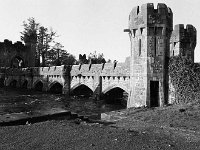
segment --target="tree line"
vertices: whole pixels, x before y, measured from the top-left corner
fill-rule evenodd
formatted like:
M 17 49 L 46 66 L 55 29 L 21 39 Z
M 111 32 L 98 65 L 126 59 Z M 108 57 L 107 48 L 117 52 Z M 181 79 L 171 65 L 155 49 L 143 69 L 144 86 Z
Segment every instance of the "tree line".
M 75 56 L 67 52 L 62 44 L 58 42 L 56 42 L 56 37 L 58 37 L 58 34 L 51 28 L 49 28 L 45 27 L 36 21 L 35 18 L 32 17 L 27 19 L 27 21 L 23 21 L 23 31 L 19 33 L 21 33 L 21 39 L 24 43 L 28 43 L 35 44 L 36 46 L 36 52 L 35 54 L 36 62 L 35 66 L 39 67 L 40 66 L 52 66 L 67 65 L 82 64 L 86 64 L 90 63 L 97 64 L 109 62 L 111 62 L 111 60 L 106 61 L 102 52 L 98 54 L 95 50 L 92 54 L 91 52 L 86 58 L 86 54 L 80 55 L 78 61 L 75 57 Z

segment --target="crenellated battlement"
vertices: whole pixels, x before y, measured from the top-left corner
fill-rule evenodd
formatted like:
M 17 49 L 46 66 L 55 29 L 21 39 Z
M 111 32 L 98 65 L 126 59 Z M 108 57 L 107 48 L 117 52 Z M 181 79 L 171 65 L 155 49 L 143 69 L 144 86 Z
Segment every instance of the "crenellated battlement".
M 33 67 L 32 69 L 33 75 L 45 75 L 43 76 L 52 75 L 62 75 L 66 73 L 67 67 L 66 68 L 63 64 L 62 66 L 58 66 L 46 67 Z
M 149 26 L 150 25 L 154 26 L 155 25 L 159 25 L 157 26 L 164 24 L 168 26 L 168 28 L 173 28 L 172 23 L 173 25 L 173 14 L 170 8 L 166 6 L 166 5 L 162 3 L 158 3 L 157 5 L 157 9 L 154 9 L 154 4 L 152 3 L 145 3 L 147 4 L 143 4 L 141 7 L 139 6 L 134 7 L 131 12 L 129 16 L 129 29 L 137 29 L 143 27 Z
M 174 26 L 174 29 L 171 36 L 170 41 L 170 56 L 175 56 L 179 55 L 188 57 L 190 59 L 194 62 L 194 50 L 196 46 L 196 39 L 197 33 L 196 29 L 193 25 L 187 24 L 185 28 L 184 25 L 185 24 L 178 24 Z
M 126 64 L 128 63 L 107 63 L 103 64 L 87 64 L 77 65 L 73 65 L 70 73 L 72 77 L 73 76 L 77 76 L 81 74 L 83 76 L 93 76 L 97 75 L 104 76 L 129 76 L 130 71 L 129 67 L 130 66 Z
M 170 42 L 177 42 L 181 41 L 185 42 L 189 40 L 190 41 L 191 41 L 196 44 L 196 33 L 197 35 L 196 29 L 193 25 L 189 24 L 186 25 L 186 27 L 184 27 L 184 24 L 178 24 L 174 26 L 174 29 L 171 36 Z

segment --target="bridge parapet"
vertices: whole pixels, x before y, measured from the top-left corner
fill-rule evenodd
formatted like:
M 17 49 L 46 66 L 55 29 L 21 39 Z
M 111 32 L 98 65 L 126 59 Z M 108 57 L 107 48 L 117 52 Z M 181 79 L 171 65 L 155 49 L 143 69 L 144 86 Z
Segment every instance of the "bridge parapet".
M 129 66 L 125 63 L 106 63 L 103 68 L 102 73 L 101 71 L 101 76 L 130 76 L 130 71 Z
M 21 69 L 17 68 L 6 68 L 5 71 L 6 76 L 7 75 L 14 76 L 18 76 L 27 75 L 31 73 L 31 69 L 29 68 L 19 68 Z
M 86 76 L 92 76 L 99 75 L 101 73 L 102 69 L 102 68 L 104 64 L 84 64 L 80 65 L 73 65 L 70 73 L 72 77 L 73 76 L 77 76 L 79 75 Z
M 44 76 L 51 75 L 63 75 L 64 71 L 65 73 L 65 68 L 63 64 L 62 66 L 58 66 L 46 67 L 35 67 L 31 68 L 33 69 L 33 75 L 46 75 Z
M 79 71 L 80 65 L 73 65 L 71 69 L 71 73 L 70 71 L 71 76 L 77 76 L 79 73 L 80 75 Z
M 94 64 L 90 66 L 90 73 L 94 74 L 98 74 L 99 75 L 102 71 L 103 68 L 105 64 Z

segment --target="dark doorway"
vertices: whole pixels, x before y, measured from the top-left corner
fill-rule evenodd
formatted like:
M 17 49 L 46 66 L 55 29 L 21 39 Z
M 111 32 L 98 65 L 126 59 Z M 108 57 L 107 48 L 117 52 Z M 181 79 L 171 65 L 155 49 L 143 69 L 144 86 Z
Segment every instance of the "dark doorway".
M 109 104 L 120 105 L 124 108 L 126 108 L 128 96 L 128 93 L 126 92 L 122 89 L 118 87 L 114 88 L 110 90 L 104 94 L 103 98 L 105 101 L 105 103 Z
M 16 88 L 17 82 L 18 81 L 14 80 L 10 83 L 10 87 Z
M 50 88 L 50 92 L 53 93 L 58 94 L 62 94 L 62 91 L 63 87 L 60 83 L 56 83 Z
M 150 107 L 158 107 L 159 105 L 159 81 L 150 81 Z
M 40 80 L 35 86 L 35 90 L 38 91 L 42 91 L 43 88 L 43 84 Z
M 85 97 L 91 97 L 93 95 L 93 91 L 88 87 L 82 84 L 82 85 L 79 86 L 73 90 L 71 94 L 72 96 Z

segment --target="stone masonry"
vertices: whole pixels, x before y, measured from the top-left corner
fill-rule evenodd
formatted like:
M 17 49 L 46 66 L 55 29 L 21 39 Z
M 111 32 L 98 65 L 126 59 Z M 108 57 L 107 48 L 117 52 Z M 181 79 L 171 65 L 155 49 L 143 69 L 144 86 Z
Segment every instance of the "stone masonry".
M 158 3 L 156 10 L 151 2 L 143 5 L 140 7 L 138 6 L 133 8 L 129 16 L 129 28 L 124 30 L 124 31 L 129 33 L 131 44 L 130 71 L 130 90 L 128 102 L 126 107 L 135 107 L 148 106 L 153 107 L 158 106 L 162 106 L 169 103 L 172 100 L 169 100 L 169 84 L 168 65 L 170 56 L 175 56 L 179 55 L 188 57 L 194 61 L 194 49 L 196 45 L 196 29 L 191 25 L 187 25 L 185 30 L 183 25 L 176 25 L 173 32 L 173 14 L 170 8 L 164 4 Z
M 176 56 L 180 55 L 186 57 L 190 59 L 194 62 L 194 50 L 196 46 L 196 28 L 194 26 L 187 24 L 185 28 L 183 24 L 177 24 L 179 25 L 175 25 L 175 26 L 170 39 L 170 57 L 172 56 Z

